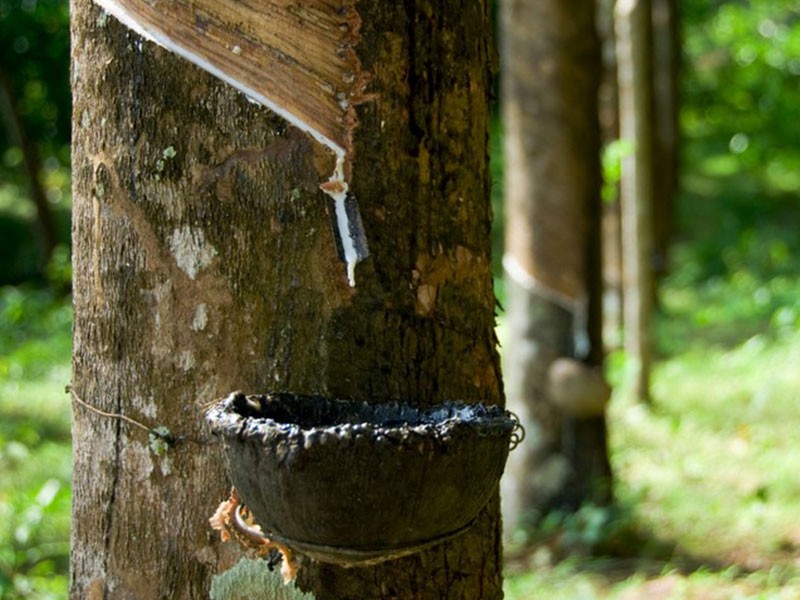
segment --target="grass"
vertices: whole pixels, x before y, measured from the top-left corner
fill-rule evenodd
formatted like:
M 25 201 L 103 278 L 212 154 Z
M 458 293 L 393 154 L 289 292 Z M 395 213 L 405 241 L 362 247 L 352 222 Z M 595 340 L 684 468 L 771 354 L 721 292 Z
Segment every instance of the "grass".
M 66 598 L 68 566 L 71 462 L 69 420 L 69 404 L 63 389 L 69 380 L 71 310 L 68 298 L 58 297 L 42 289 L 6 287 L 0 290 L 0 434 L 0 600 Z
M 587 556 L 560 561 L 552 540 L 510 561 L 506 592 L 509 599 L 563 598 L 664 599 L 800 598 L 800 522 L 796 521 L 800 500 L 800 480 L 796 476 L 800 453 L 796 432 L 800 416 L 800 372 L 795 367 L 800 359 L 800 339 L 755 336 L 730 349 L 700 347 L 661 362 L 654 375 L 655 410 L 615 399 L 610 409 L 611 453 L 621 511 L 600 516 L 606 519 L 600 536 L 592 540 Z M 570 521 L 562 524 L 561 532 L 586 537 L 585 529 Z

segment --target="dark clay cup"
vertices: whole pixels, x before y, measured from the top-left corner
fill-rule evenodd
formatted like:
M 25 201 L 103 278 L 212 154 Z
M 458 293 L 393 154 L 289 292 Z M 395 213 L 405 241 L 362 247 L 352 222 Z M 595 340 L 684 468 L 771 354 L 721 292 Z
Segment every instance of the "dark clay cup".
M 231 480 L 266 535 L 316 559 L 345 565 L 370 564 L 412 553 L 457 535 L 470 526 L 493 493 L 502 474 L 517 420 L 500 407 L 455 402 L 440 404 L 424 410 L 400 403 L 374 404 L 284 393 L 249 396 L 236 392 L 215 404 L 206 416 L 212 430 L 223 442 Z

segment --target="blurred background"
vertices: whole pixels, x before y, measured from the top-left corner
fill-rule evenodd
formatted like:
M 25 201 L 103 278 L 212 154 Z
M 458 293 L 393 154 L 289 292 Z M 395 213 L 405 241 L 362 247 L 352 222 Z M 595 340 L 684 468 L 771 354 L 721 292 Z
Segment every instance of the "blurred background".
M 679 3 L 679 156 L 676 200 L 670 207 L 671 226 L 655 268 L 653 364 L 647 404 L 623 394 L 627 355 L 614 308 L 614 278 L 607 275 L 605 373 L 616 391 L 606 413 L 614 501 L 550 510 L 532 527 L 508 532 L 506 588 L 508 598 L 800 598 L 800 367 L 800 2 L 793 0 L 685 0 Z M 66 598 L 69 544 L 70 463 L 69 402 L 64 390 L 69 381 L 71 311 L 69 242 L 70 196 L 69 163 L 70 112 L 68 3 L 62 0 L 0 0 L 0 385 L 0 598 Z M 498 109 L 492 136 L 493 195 L 497 292 L 501 305 L 507 300 L 500 257 L 503 253 L 503 123 Z M 606 136 L 602 154 L 604 218 L 615 213 L 622 162 L 632 147 Z

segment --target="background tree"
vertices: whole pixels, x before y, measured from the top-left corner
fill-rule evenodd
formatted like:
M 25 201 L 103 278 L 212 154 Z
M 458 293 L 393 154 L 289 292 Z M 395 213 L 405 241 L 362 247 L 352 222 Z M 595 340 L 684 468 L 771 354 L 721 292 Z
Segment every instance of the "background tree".
M 495 348 L 492 283 L 490 270 L 487 142 L 490 63 L 488 6 L 482 2 L 361 3 L 360 54 L 377 99 L 360 107 L 351 186 L 359 200 L 373 256 L 357 270 L 358 287 L 350 288 L 337 257 L 320 184 L 333 170 L 333 157 L 306 137 L 218 81 L 130 33 L 86 0 L 73 0 L 75 321 L 73 391 L 85 403 L 74 406 L 74 485 L 71 593 L 72 598 L 206 598 L 211 578 L 237 560 L 236 550 L 220 548 L 206 521 L 229 487 L 216 447 L 205 440 L 201 425 L 204 404 L 230 391 L 288 390 L 376 401 L 398 398 L 426 406 L 448 399 L 501 402 L 499 370 Z M 469 533 L 418 555 L 369 568 L 347 569 L 318 564 L 306 565 L 299 583 L 320 598 L 501 598 L 499 504 L 495 497 Z M 164 453 L 153 454 L 145 434 L 125 421 L 96 414 L 85 405 L 171 430 L 180 439 Z
M 652 0 L 651 68 L 646 69 L 651 80 L 652 110 L 651 172 L 653 196 L 652 217 L 653 253 L 649 264 L 654 274 L 651 278 L 653 302 L 658 303 L 657 283 L 667 274 L 669 249 L 675 230 L 678 191 L 679 127 L 680 64 L 681 42 L 678 5 L 674 0 Z M 623 327 L 623 284 L 621 218 L 619 197 L 620 163 L 635 150 L 634 140 L 620 137 L 617 55 L 614 15 L 615 2 L 611 0 L 598 0 L 599 15 L 598 23 L 603 43 L 604 67 L 601 88 L 601 125 L 604 148 L 604 233 L 603 237 L 605 296 L 604 310 L 606 329 L 606 344 L 615 347 L 621 346 Z M 629 163 L 627 173 L 631 176 Z
M 604 344 L 612 349 L 620 344 L 622 329 L 622 279 L 619 195 L 619 166 L 618 153 L 624 149 L 619 140 L 619 107 L 617 89 L 616 41 L 614 30 L 614 0 L 597 0 L 597 30 L 601 41 L 602 71 L 598 95 L 602 153 L 602 225 L 601 229 L 603 292 L 603 320 Z
M 677 0 L 653 0 L 652 10 L 653 146 L 653 190 L 654 269 L 656 278 L 662 278 L 667 272 L 669 248 L 675 228 L 677 205 L 680 131 L 679 116 L 681 45 L 679 8 Z M 658 295 L 655 286 L 652 294 Z
M 631 144 L 633 150 L 622 158 L 620 192 L 623 286 L 623 311 L 624 341 L 629 379 L 627 385 L 631 394 L 644 401 L 650 401 L 650 375 L 653 357 L 653 258 L 654 254 L 653 197 L 653 132 L 652 23 L 651 0 L 618 0 L 615 10 L 618 86 L 620 109 L 620 138 Z
M 506 250 L 504 261 L 508 299 L 505 386 L 510 408 L 518 413 L 527 430 L 526 440 L 510 460 L 504 483 L 504 514 L 509 529 L 551 507 L 575 508 L 588 499 L 606 503 L 610 497 L 610 473 L 605 444 L 604 402 L 609 394 L 597 367 L 602 363 L 600 253 L 600 192 L 598 91 L 601 57 L 593 0 L 567 5 L 558 1 L 532 2 L 509 0 L 501 4 L 503 78 L 502 89 L 506 167 Z M 579 387 L 564 391 L 567 380 Z

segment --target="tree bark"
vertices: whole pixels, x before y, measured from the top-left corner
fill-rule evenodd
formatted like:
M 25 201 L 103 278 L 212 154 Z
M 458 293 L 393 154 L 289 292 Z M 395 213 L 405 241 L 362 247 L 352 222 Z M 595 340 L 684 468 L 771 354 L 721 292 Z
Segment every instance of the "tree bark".
M 502 403 L 494 330 L 494 302 L 489 256 L 490 207 L 487 152 L 490 82 L 489 16 L 486 2 L 360 3 L 362 41 L 357 48 L 377 99 L 358 108 L 351 189 L 359 200 L 372 257 L 359 267 L 357 288 L 351 288 L 337 256 L 324 196 L 318 187 L 334 169 L 333 155 L 268 112 L 196 68 L 133 35 L 86 0 L 73 0 L 74 185 L 74 395 L 74 466 L 71 598 L 205 598 L 213 576 L 240 560 L 238 549 L 218 544 L 207 520 L 230 487 L 217 450 L 201 426 L 205 404 L 237 388 L 252 393 L 274 390 L 382 401 L 398 399 L 425 406 L 453 399 Z M 405 598 L 498 598 L 502 597 L 499 503 L 495 496 L 469 533 L 420 554 L 372 567 L 348 569 L 309 562 L 303 566 L 298 582 L 318 599 Z M 150 427 L 165 426 L 177 440 L 163 454 L 153 453 L 144 431 L 108 414 L 119 414 Z
M 653 24 L 653 154 L 654 200 L 653 213 L 654 223 L 655 273 L 657 277 L 665 275 L 668 267 L 668 250 L 674 230 L 676 199 L 678 187 L 679 149 L 680 128 L 679 123 L 679 85 L 680 51 L 679 10 L 677 0 L 653 0 L 652 14 Z
M 623 265 L 625 348 L 628 364 L 629 390 L 636 398 L 646 402 L 650 401 L 649 383 L 652 357 L 653 265 L 654 234 L 653 229 L 653 167 L 652 31 L 651 0 L 618 0 L 615 13 L 616 19 L 620 114 L 620 137 L 633 143 L 634 151 L 622 160 L 621 199 L 621 232 L 623 252 Z
M 603 326 L 604 344 L 606 348 L 622 348 L 623 319 L 622 258 L 619 189 L 619 180 L 613 183 L 614 196 L 610 199 L 604 198 L 602 204 L 602 266 L 603 288 Z M 614 28 L 614 8 L 615 0 L 597 0 L 597 23 L 603 56 L 601 81 L 599 92 L 599 109 L 602 147 L 606 147 L 619 140 L 619 105 L 617 76 L 616 39 Z
M 609 490 L 603 411 L 577 416 L 556 405 L 550 383 L 550 367 L 559 358 L 586 359 L 588 365 L 598 365 L 602 358 L 599 323 L 599 218 L 600 198 L 598 89 L 601 60 L 593 0 L 567 5 L 559 1 L 533 2 L 509 0 L 502 4 L 503 112 L 505 128 L 506 182 L 506 270 L 509 338 L 504 355 L 505 386 L 510 408 L 519 415 L 529 434 L 510 459 L 503 485 L 504 517 L 509 530 L 553 507 L 574 508 L 585 500 L 607 501 Z

